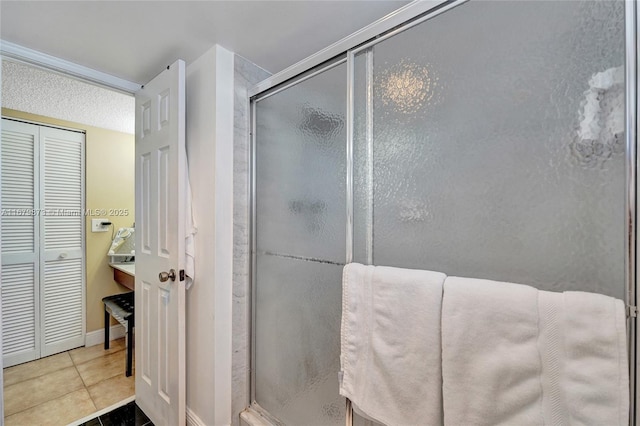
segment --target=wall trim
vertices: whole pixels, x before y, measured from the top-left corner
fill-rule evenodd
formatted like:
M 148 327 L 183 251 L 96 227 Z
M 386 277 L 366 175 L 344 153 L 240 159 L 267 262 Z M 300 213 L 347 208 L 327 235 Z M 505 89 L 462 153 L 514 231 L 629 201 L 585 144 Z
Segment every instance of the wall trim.
M 206 425 L 188 406 L 186 409 L 186 422 L 187 426 L 206 426 Z
M 213 304 L 210 308 L 216 313 L 213 326 L 214 346 L 214 360 L 213 367 L 214 385 L 213 406 L 214 425 L 227 425 L 232 423 L 232 364 L 233 348 L 232 340 L 233 308 L 233 215 L 234 115 L 234 54 L 216 44 L 215 51 L 215 102 L 214 167 L 214 179 L 213 183 L 214 199 L 213 211 L 214 231 L 213 281 L 214 285 Z
M 241 422 L 247 425 L 252 426 L 274 426 L 267 418 L 263 416 L 257 411 L 250 407 L 241 412 L 240 415 Z
M 82 80 L 91 82 L 127 93 L 132 94 L 139 90 L 142 85 L 90 68 L 44 53 L 10 42 L 4 40 L 0 40 L 0 55 L 5 58 L 9 58 L 21 62 L 33 65 L 42 68 L 62 73 Z
M 88 347 L 103 344 L 104 342 L 104 328 L 86 333 L 85 338 L 85 346 Z M 110 327 L 109 338 L 110 336 L 110 341 L 121 338 L 125 336 L 125 329 L 122 325 L 118 324 Z

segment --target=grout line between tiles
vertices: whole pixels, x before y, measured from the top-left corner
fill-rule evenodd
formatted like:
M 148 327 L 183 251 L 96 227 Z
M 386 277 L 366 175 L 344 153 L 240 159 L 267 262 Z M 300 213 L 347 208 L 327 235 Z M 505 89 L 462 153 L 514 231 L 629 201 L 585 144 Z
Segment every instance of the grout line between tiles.
M 5 415 L 5 418 L 13 416 L 35 408 L 55 400 L 65 397 L 70 394 L 78 391 L 83 390 L 83 389 L 88 391 L 86 387 L 82 387 L 84 388 L 79 388 L 56 397 L 45 401 L 43 401 L 38 404 L 24 409 L 16 412 L 9 415 Z M 94 403 L 92 399 L 92 402 L 94 405 L 95 408 L 95 401 Z
M 89 395 L 95 407 L 95 402 L 88 391 L 88 388 L 85 381 L 77 367 L 77 366 L 74 361 L 74 363 L 73 364 L 76 371 L 82 382 L 85 389 Z
M 52 371 L 36 375 L 36 376 L 26 378 L 19 381 L 6 386 L 7 388 L 24 382 L 29 380 L 36 379 L 51 373 L 52 372 L 58 371 L 59 370 L 55 370 L 53 371 Z M 60 355 L 62 354 L 55 354 L 50 356 L 27 362 L 27 363 L 31 362 L 35 362 Z M 73 360 L 70 355 L 69 352 L 71 351 L 65 351 L 67 352 L 62 352 L 67 355 L 73 365 L 74 365 Z M 20 365 L 12 367 L 8 367 L 2 370 L 7 370 L 16 367 Z M 62 367 L 61 369 L 67 368 L 71 366 L 66 366 L 68 367 Z
M 53 398 L 45 400 L 37 404 L 23 409 L 15 412 L 6 417 L 12 416 L 32 409 L 44 404 L 64 397 L 74 392 L 84 389 L 89 393 L 87 388 L 79 373 L 76 368 L 76 372 L 77 372 L 82 382 L 83 387 L 79 388 L 57 396 Z M 29 379 L 7 386 L 7 389 L 14 386 L 25 382 L 29 380 L 34 380 L 56 372 L 54 371 Z M 72 367 L 64 367 L 65 369 Z M 94 403 L 95 407 L 95 402 L 91 401 Z
M 13 416 L 38 407 L 44 404 L 66 396 L 74 392 L 85 390 L 88 395 L 90 400 L 94 407 L 94 409 L 97 413 L 97 404 L 92 396 L 84 379 L 78 368 L 78 366 L 97 359 L 102 358 L 125 351 L 126 348 L 122 348 L 116 351 L 104 354 L 80 363 L 76 363 L 70 353 L 72 351 L 67 351 L 65 352 L 71 361 L 71 365 L 63 368 L 67 368 L 73 367 L 80 378 L 81 379 L 82 387 L 42 402 L 36 405 L 16 412 L 7 417 Z M 32 377 L 10 385 L 6 387 L 8 388 L 29 380 L 36 379 L 54 372 L 50 372 L 34 377 Z M 90 386 L 94 386 L 105 381 L 117 376 L 118 375 L 106 378 Z M 101 426 L 104 426 L 104 424 L 98 415 L 98 420 Z

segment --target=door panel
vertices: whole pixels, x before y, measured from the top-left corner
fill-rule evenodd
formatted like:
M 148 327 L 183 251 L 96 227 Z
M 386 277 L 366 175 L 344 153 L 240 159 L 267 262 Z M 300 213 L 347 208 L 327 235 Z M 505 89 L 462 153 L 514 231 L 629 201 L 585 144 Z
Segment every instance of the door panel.
M 84 345 L 83 301 L 84 297 L 83 284 L 83 265 L 82 258 L 74 259 L 58 259 L 44 262 L 43 280 L 44 286 L 44 295 L 42 299 L 44 320 L 43 329 L 42 356 L 47 356 Z
M 136 246 L 140 248 L 136 254 L 136 372 L 136 402 L 156 425 L 185 425 L 185 314 L 184 310 L 185 296 L 184 281 L 180 281 L 180 270 L 184 269 L 184 197 L 186 185 L 185 115 L 185 66 L 183 61 L 177 61 L 136 93 L 136 225 L 139 230 L 136 234 Z M 160 281 L 158 273 L 175 271 L 175 280 Z
M 285 87 L 260 94 L 254 104 L 255 163 L 254 279 L 254 403 L 285 424 L 328 424 L 341 422 L 342 407 L 328 420 L 338 388 L 322 393 L 321 367 L 337 361 L 339 352 L 327 351 L 339 338 L 339 327 L 328 327 L 340 299 L 326 297 L 341 280 L 330 264 L 342 258 L 344 239 L 334 239 L 333 229 L 346 228 L 355 232 L 347 245 L 347 258 L 362 263 L 435 270 L 457 275 L 526 283 L 550 291 L 583 290 L 625 298 L 625 190 L 624 77 L 625 2 L 488 2 L 465 2 L 358 51 L 347 72 L 338 77 L 353 83 L 349 101 L 354 110 L 345 126 L 353 131 L 352 193 L 342 194 L 340 158 L 331 156 L 335 111 L 326 107 L 331 101 L 343 102 L 339 83 L 304 91 L 322 78 L 311 69 Z M 331 215 L 333 195 L 340 199 L 352 194 L 353 223 Z M 311 266 L 317 260 L 325 261 L 320 273 Z M 304 331 L 307 322 L 313 323 L 313 332 Z M 370 423 L 356 417 L 356 425 Z
M 40 314 L 36 311 L 37 301 L 37 295 L 34 286 L 36 282 L 36 265 L 32 262 L 21 264 L 2 264 L 2 309 L 3 319 L 2 323 L 3 349 L 4 359 L 2 364 L 6 367 L 39 358 L 39 341 L 37 334 L 39 327 L 38 319 Z
M 2 306 L 3 366 L 7 367 L 40 358 L 40 325 L 38 243 L 40 227 L 38 217 L 29 213 L 35 211 L 39 192 L 38 183 L 39 175 L 39 166 L 37 161 L 39 153 L 39 128 L 35 125 L 2 119 L 2 126 L 2 259 Z
M 284 424 L 298 425 L 307 424 L 335 425 L 344 424 L 344 399 L 338 395 L 339 341 L 341 294 L 340 277 L 345 258 L 346 223 L 346 78 L 346 64 L 342 63 L 329 68 L 311 78 L 256 103 L 256 252 L 254 326 L 254 390 L 257 403 Z
M 346 64 L 339 64 L 301 83 L 257 102 L 256 115 L 257 136 L 256 143 L 256 183 L 258 211 L 256 229 L 257 248 L 259 252 L 343 263 L 345 258 L 346 182 L 346 128 L 345 124 L 346 86 L 345 78 Z
M 43 226 L 42 241 L 40 245 L 41 279 L 40 291 L 43 327 L 41 338 L 42 356 L 47 356 L 84 345 L 85 327 L 85 280 L 83 256 L 84 250 L 84 222 L 82 214 L 84 210 L 84 134 L 46 127 L 40 127 L 41 161 L 40 197 L 41 221 Z
M 82 213 L 84 208 L 84 133 L 3 119 L 2 144 L 2 201 L 3 205 L 2 226 L 2 275 L 5 282 L 2 286 L 4 365 L 9 366 L 57 353 L 84 345 L 85 329 L 84 226 Z
M 257 299 L 269 301 L 256 306 L 256 330 L 255 397 L 260 406 L 286 425 L 314 424 L 319 425 L 344 425 L 344 399 L 336 392 L 339 387 L 337 369 L 339 363 L 342 265 L 323 263 L 264 254 L 257 257 L 257 272 L 261 278 L 257 292 Z
M 435 270 L 455 275 L 524 283 L 549 291 L 590 291 L 623 299 L 625 292 L 624 240 L 625 194 L 624 105 L 624 2 L 476 2 L 472 0 L 374 45 L 370 61 L 365 51 L 356 56 L 354 175 L 355 188 L 355 260 L 380 265 Z M 598 80 L 610 80 L 601 89 Z M 369 251 L 371 260 L 362 255 Z

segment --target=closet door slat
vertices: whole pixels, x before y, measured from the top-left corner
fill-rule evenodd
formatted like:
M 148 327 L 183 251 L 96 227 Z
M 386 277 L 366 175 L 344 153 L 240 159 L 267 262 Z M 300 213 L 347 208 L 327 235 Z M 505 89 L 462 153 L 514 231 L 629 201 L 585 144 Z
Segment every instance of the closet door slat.
M 43 267 L 41 296 L 43 307 L 42 311 L 43 315 L 42 355 L 46 356 L 83 345 L 85 332 L 84 315 L 84 265 L 82 255 L 84 251 L 84 218 L 82 214 L 84 206 L 84 134 L 49 128 L 43 128 L 40 135 L 42 153 L 41 206 L 48 214 L 44 215 L 41 251 L 41 259 Z
M 2 256 L 1 291 L 2 301 L 3 365 L 7 367 L 40 358 L 40 331 L 38 242 L 39 234 L 39 219 L 35 212 L 38 206 L 39 154 L 39 127 L 32 124 L 18 122 L 2 119 L 1 158 L 1 205 L 2 209 L 1 222 Z
M 53 128 L 2 118 L 1 168 L 2 272 L 1 294 L 2 298 L 3 364 L 7 367 L 75 348 L 84 345 L 86 327 L 85 320 L 84 208 L 84 147 L 85 137 L 83 133 Z

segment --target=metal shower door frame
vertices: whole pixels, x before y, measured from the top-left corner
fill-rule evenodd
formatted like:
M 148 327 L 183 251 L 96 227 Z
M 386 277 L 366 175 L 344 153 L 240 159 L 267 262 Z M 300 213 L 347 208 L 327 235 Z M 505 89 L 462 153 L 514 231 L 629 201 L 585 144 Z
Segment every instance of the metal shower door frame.
M 638 119 L 638 87 L 639 81 L 638 70 L 640 66 L 638 51 L 640 40 L 638 36 L 638 22 L 640 22 L 640 11 L 636 2 L 627 0 L 625 4 L 625 111 L 626 177 L 625 223 L 627 227 L 625 243 L 625 276 L 627 288 L 625 302 L 628 307 L 627 332 L 629 359 L 630 407 L 630 425 L 638 424 L 637 413 L 637 408 L 640 403 L 637 387 L 637 379 L 638 363 L 637 354 L 640 349 L 637 337 L 637 271 L 638 255 L 636 247 L 638 237 L 637 220 L 637 200 L 639 195 L 637 181 L 637 172 L 639 165 L 639 160 L 637 151 Z
M 346 263 L 353 261 L 354 195 L 353 178 L 354 118 L 354 64 L 356 55 L 393 36 L 471 0 L 431 0 L 427 1 L 415 1 L 298 63 L 268 78 L 250 89 L 248 93 L 251 103 L 251 158 L 250 221 L 251 269 L 250 274 L 251 316 L 248 342 L 250 346 L 250 406 L 273 424 L 281 424 L 257 404 L 255 397 L 255 345 L 253 333 L 255 329 L 256 213 L 256 102 L 314 76 L 346 60 L 340 57 L 346 54 L 347 70 L 347 144 L 347 187 Z M 635 1 L 625 0 L 625 184 L 625 288 L 625 303 L 627 307 L 627 331 L 630 384 L 630 425 L 640 424 L 636 419 L 636 407 L 640 405 L 640 396 L 636 390 L 636 373 L 639 368 L 635 353 L 640 353 L 640 342 L 637 338 L 636 275 L 636 264 L 640 259 L 636 251 L 637 231 L 637 200 L 640 195 L 640 189 L 637 184 L 637 172 L 640 162 L 637 152 L 637 136 L 640 132 L 640 124 L 637 117 L 640 58 L 638 54 L 640 11 Z M 347 425 L 354 419 L 350 403 L 347 399 Z

